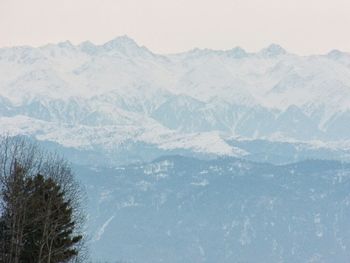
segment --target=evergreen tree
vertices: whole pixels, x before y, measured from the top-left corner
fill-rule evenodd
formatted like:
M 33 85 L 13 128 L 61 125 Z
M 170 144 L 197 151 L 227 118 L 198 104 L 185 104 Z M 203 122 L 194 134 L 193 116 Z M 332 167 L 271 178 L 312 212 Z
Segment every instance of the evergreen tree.
M 21 258 L 21 262 L 55 263 L 66 262 L 70 259 L 78 254 L 78 250 L 74 247 L 81 239 L 82 235 L 74 235 L 75 222 L 73 220 L 72 208 L 70 204 L 70 200 L 65 200 L 65 196 L 59 185 L 54 182 L 51 178 L 45 178 L 39 174 L 37 176 L 28 179 L 26 185 L 27 192 L 29 193 L 27 203 L 27 208 L 26 218 L 28 223 L 25 228 L 25 241 Z
M 84 218 L 80 205 L 82 194 L 67 163 L 56 155 L 44 154 L 34 145 L 25 140 L 16 138 L 0 138 L 0 263 L 51 263 L 84 262 L 87 256 L 81 232 Z

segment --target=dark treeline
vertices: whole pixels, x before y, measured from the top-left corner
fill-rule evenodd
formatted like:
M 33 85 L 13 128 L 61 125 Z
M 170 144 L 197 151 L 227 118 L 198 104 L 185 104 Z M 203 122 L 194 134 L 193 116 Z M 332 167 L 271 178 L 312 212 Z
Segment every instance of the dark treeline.
M 82 262 L 87 259 L 82 232 L 84 217 L 81 207 L 82 190 L 74 179 L 72 172 L 67 162 L 57 155 L 43 152 L 33 143 L 18 137 L 0 137 L 0 199 L 1 203 L 0 218 L 0 263 L 49 263 L 72 262 Z

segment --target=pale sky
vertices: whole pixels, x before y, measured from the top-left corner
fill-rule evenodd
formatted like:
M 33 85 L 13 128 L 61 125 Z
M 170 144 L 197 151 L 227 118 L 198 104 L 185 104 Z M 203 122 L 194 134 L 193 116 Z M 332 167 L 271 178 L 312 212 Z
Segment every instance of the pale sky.
M 249 51 L 256 51 L 272 43 L 280 44 L 289 51 L 299 54 L 306 54 L 325 53 L 332 49 L 338 49 L 350 52 L 350 0 L 0 0 L 0 46 L 29 45 L 36 46 L 68 40 L 75 44 L 88 40 L 100 44 L 121 35 L 127 35 L 156 53 L 172 53 L 197 48 L 229 49 L 236 46 L 240 46 Z

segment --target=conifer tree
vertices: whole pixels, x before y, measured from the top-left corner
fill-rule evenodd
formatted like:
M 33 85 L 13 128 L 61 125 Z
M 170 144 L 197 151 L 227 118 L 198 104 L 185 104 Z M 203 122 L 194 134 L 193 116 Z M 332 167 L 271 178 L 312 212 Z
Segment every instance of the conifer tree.
M 65 200 L 64 192 L 61 190 L 60 186 L 51 179 L 38 174 L 33 178 L 29 178 L 26 184 L 26 188 L 28 193 L 27 208 L 28 206 L 26 217 L 29 223 L 25 228 L 25 243 L 23 249 L 21 260 L 24 262 L 53 263 L 66 262 L 70 259 L 78 254 L 78 252 L 75 246 L 81 239 L 82 235 L 74 235 L 75 222 L 73 220 L 71 203 L 70 200 Z
M 71 171 L 67 163 L 56 155 L 46 154 L 41 151 L 32 143 L 20 138 L 6 138 L 0 137 L 0 263 L 50 263 L 83 262 L 86 256 L 83 239 L 81 234 L 84 218 L 79 202 L 82 193 L 79 186 L 74 179 Z

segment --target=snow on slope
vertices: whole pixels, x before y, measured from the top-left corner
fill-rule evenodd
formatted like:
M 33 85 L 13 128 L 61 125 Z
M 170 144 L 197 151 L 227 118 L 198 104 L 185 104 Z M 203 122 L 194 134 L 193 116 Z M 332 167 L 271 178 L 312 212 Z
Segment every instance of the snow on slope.
M 60 124 L 53 122 L 49 122 L 35 119 L 24 116 L 16 116 L 14 117 L 0 117 L 0 127 L 2 127 L 2 133 L 15 136 L 20 135 L 32 136 L 41 141 L 49 141 L 58 143 L 63 146 L 69 148 L 75 148 L 81 150 L 92 150 L 96 147 L 102 147 L 106 152 L 120 149 L 124 149 L 124 144 L 130 141 L 137 143 L 145 143 L 156 146 L 160 149 L 167 150 L 186 149 L 191 150 L 195 153 L 204 153 L 217 155 L 238 156 L 243 156 L 245 151 L 230 145 L 215 132 L 184 134 L 175 132 L 159 125 L 151 120 L 145 127 L 129 124 L 97 126 L 82 125 Z
M 71 147 L 93 147 L 98 145 L 108 148 L 116 147 L 126 140 L 155 144 L 160 149 L 179 148 L 224 155 L 243 154 L 242 150 L 237 149 L 225 142 L 225 135 L 235 135 L 251 138 L 285 138 L 305 141 L 318 140 L 324 142 L 350 140 L 350 54 L 334 51 L 324 55 L 302 57 L 289 53 L 277 45 L 272 45 L 257 53 L 249 53 L 239 47 L 225 51 L 195 49 L 181 54 L 163 55 L 155 54 L 126 36 L 121 36 L 99 46 L 87 41 L 76 46 L 67 41 L 36 48 L 26 47 L 0 48 L 0 100 L 1 132 L 11 131 L 20 134 L 28 134 L 43 140 L 49 140 Z

